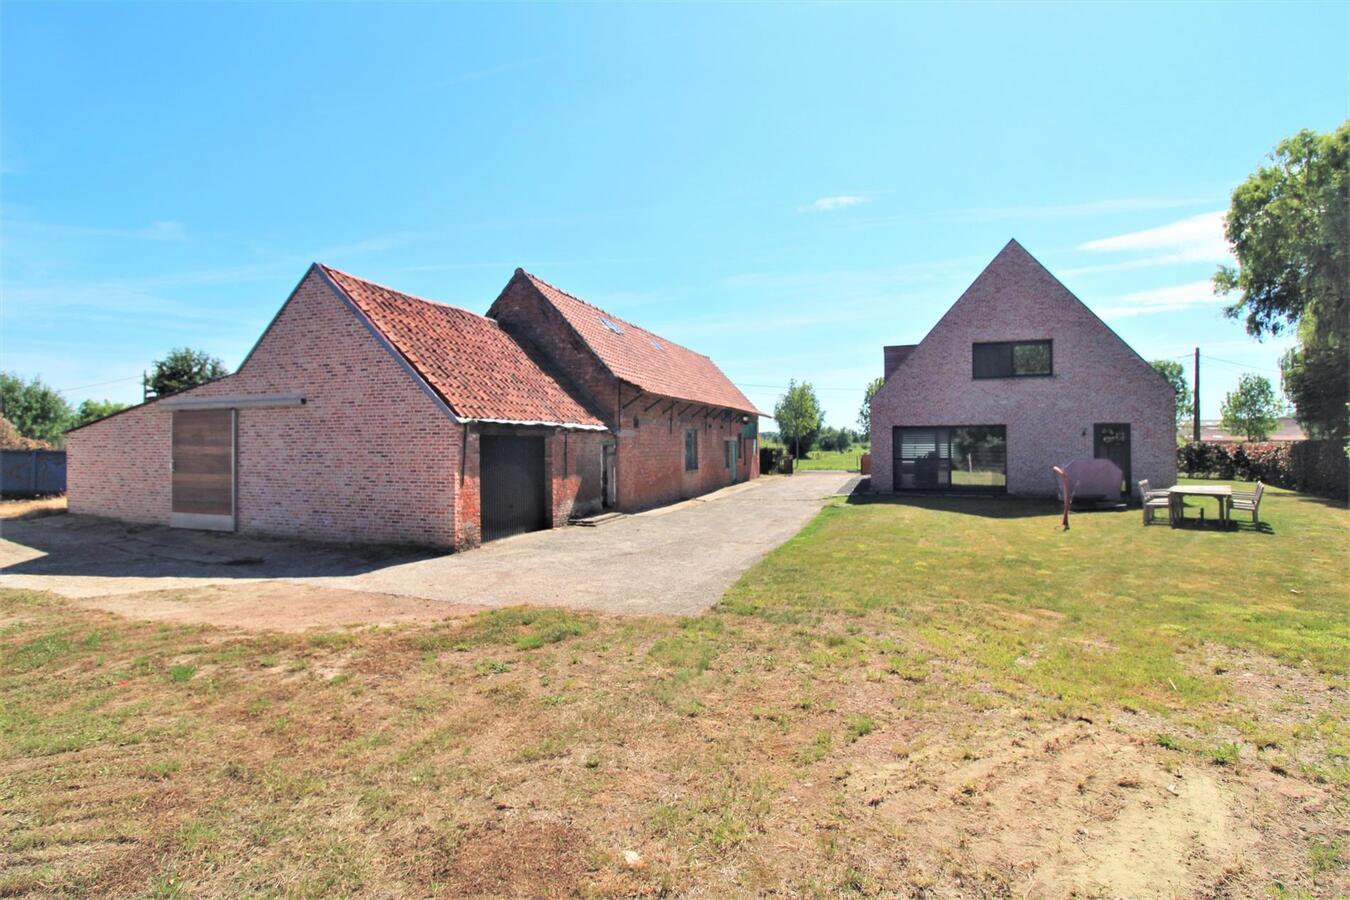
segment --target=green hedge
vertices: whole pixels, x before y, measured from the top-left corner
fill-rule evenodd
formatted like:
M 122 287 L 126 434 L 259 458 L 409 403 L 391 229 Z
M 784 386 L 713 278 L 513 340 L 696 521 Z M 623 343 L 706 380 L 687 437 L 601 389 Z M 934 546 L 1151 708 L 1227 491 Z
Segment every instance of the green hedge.
M 1350 492 L 1350 463 L 1343 448 L 1335 441 L 1309 440 L 1293 442 L 1229 443 L 1211 442 L 1191 443 L 1178 447 L 1178 468 L 1190 475 L 1252 481 L 1260 480 L 1266 484 L 1344 500 Z

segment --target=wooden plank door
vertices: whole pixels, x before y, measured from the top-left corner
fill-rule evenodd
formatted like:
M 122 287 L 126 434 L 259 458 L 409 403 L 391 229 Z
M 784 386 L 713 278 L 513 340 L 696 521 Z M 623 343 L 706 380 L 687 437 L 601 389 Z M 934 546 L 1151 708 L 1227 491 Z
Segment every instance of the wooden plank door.
M 231 409 L 174 410 L 172 424 L 172 493 L 171 524 L 175 527 L 229 531 L 235 529 L 235 410 Z

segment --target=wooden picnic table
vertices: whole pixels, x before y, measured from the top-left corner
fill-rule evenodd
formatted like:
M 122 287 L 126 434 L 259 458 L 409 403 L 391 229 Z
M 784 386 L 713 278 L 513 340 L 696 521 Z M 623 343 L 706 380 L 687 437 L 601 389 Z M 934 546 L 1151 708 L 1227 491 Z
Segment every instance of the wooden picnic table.
M 1166 489 L 1175 506 L 1172 521 L 1174 527 L 1183 520 L 1183 500 L 1184 496 L 1212 497 L 1218 501 L 1221 524 L 1227 525 L 1229 518 L 1229 508 L 1232 498 L 1232 488 L 1228 485 L 1174 485 Z

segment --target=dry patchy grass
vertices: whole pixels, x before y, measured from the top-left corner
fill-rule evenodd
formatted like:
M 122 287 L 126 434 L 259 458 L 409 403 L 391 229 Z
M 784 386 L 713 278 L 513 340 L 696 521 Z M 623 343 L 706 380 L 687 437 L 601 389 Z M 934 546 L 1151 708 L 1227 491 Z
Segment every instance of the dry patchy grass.
M 837 504 L 749 573 L 711 614 L 693 619 L 615 618 L 533 608 L 490 611 L 437 624 L 262 634 L 130 620 L 29 592 L 0 593 L 0 893 L 148 895 L 525 895 L 740 894 L 1059 895 L 1083 893 L 1330 896 L 1346 892 L 1346 511 L 1282 493 L 1266 500 L 1273 534 L 1140 529 L 1136 514 L 1079 516 L 1068 535 L 1055 531 L 1053 509 L 1011 501 Z

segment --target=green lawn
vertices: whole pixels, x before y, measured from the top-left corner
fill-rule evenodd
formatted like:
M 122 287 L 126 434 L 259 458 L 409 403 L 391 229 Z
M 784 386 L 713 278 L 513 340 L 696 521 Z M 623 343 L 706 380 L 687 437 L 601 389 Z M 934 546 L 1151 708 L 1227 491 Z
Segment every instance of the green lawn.
M 961 658 L 1003 691 L 1022 693 L 1074 713 L 1103 704 L 1170 711 L 1187 708 L 1222 694 L 1220 681 L 1188 669 L 1188 656 L 1211 646 L 1262 653 L 1342 679 L 1350 665 L 1350 515 L 1336 503 L 1269 488 L 1262 506 L 1264 529 L 1141 527 L 1139 511 L 1074 513 L 1068 533 L 1058 529 L 1055 503 L 999 497 L 869 498 L 856 505 L 833 505 L 733 589 L 720 608 L 727 612 L 813 626 L 840 614 L 871 625 L 879 636 L 897 629 L 918 655 Z
M 277 635 L 128 620 L 29 591 L 0 592 L 0 892 L 116 896 L 555 895 L 712 894 L 1002 896 L 1127 894 L 1333 896 L 1346 894 L 1344 789 L 1350 784 L 1347 673 L 1350 662 L 1350 512 L 1336 504 L 1272 489 L 1263 503 L 1264 530 L 1142 528 L 1138 511 L 1076 514 L 1064 533 L 1053 502 L 992 498 L 835 500 L 804 530 L 749 571 L 706 616 L 622 618 L 521 607 L 436 624 Z M 252 589 L 246 584 L 191 594 L 198 603 Z

